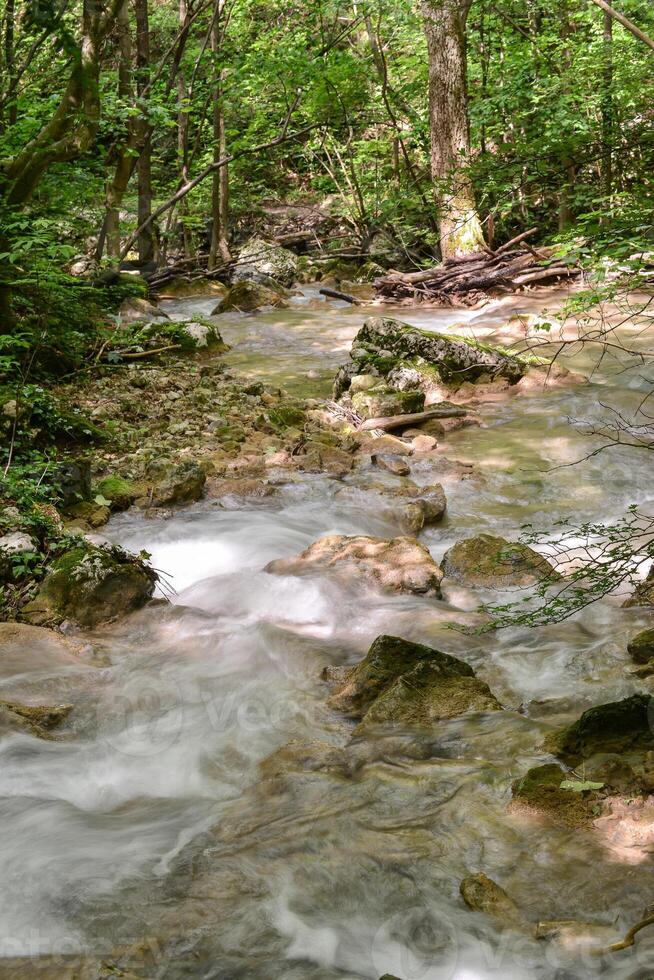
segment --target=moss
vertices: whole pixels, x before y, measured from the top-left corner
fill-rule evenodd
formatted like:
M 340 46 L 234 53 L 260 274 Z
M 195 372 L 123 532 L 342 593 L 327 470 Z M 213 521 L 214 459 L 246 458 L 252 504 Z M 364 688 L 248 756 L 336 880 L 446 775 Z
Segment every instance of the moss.
M 471 538 L 460 541 L 445 553 L 442 564 L 445 575 L 467 585 L 476 585 L 481 587 L 498 588 L 531 585 L 539 581 L 550 579 L 555 580 L 561 578 L 547 560 L 524 544 L 517 542 L 510 542 L 500 537 L 484 533 Z
M 596 706 L 585 711 L 575 723 L 548 736 L 544 744 L 549 751 L 571 764 L 575 764 L 597 753 L 622 752 L 635 748 L 654 748 L 654 736 L 651 729 L 652 699 L 650 695 L 638 694 L 625 699 Z
M 109 507 L 90 501 L 82 501 L 67 507 L 66 514 L 70 516 L 84 521 L 92 528 L 100 527 L 107 523 L 110 515 Z
M 540 814 L 563 826 L 575 828 L 585 826 L 600 814 L 601 798 L 596 792 L 590 791 L 582 793 L 567 789 L 561 789 L 561 783 L 568 777 L 565 771 L 559 764 L 551 763 L 532 768 L 511 786 L 513 799 L 511 810 Z
M 267 413 L 267 417 L 270 424 L 277 432 L 281 433 L 288 429 L 293 427 L 302 428 L 306 421 L 306 413 L 300 406 L 292 404 L 285 404 L 270 409 Z
M 647 629 L 634 636 L 628 643 L 627 650 L 633 661 L 639 664 L 648 664 L 654 656 L 654 629 Z
M 112 509 L 121 510 L 128 508 L 140 497 L 144 495 L 146 491 L 144 485 L 135 483 L 117 475 L 111 475 L 100 480 L 95 486 L 94 490 L 96 495 L 100 495 L 110 501 Z

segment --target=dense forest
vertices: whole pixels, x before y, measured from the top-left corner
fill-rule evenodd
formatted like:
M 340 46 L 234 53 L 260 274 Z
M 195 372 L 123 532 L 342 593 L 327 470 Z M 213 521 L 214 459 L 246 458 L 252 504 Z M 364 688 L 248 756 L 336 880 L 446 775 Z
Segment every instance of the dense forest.
M 650 976 L 654 960 L 654 707 L 654 521 L 651 480 L 654 300 L 654 8 L 649 0 L 399 0 L 0 0 L 0 808 L 6 833 L 0 852 L 6 895 L 0 903 L 0 977 L 271 980 L 416 980 Z

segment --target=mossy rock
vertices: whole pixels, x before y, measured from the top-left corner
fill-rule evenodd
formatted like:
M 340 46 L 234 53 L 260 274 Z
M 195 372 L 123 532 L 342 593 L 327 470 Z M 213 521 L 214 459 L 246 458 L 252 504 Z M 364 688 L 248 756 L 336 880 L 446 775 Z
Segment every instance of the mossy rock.
M 382 635 L 373 642 L 365 658 L 345 674 L 338 689 L 328 701 L 330 707 L 355 719 L 362 719 L 359 732 L 370 725 L 389 724 L 430 729 L 440 719 L 454 717 L 468 711 L 500 710 L 500 706 L 486 684 L 475 677 L 472 667 L 455 657 L 424 645 L 389 635 Z
M 173 321 L 164 323 L 156 322 L 144 327 L 135 338 L 135 343 L 141 343 L 146 347 L 154 347 L 174 345 L 184 353 L 194 353 L 202 351 L 223 352 L 229 350 L 216 326 L 200 318 L 193 321 Z
M 35 625 L 51 625 L 69 619 L 83 626 L 92 627 L 125 614 L 142 606 L 152 597 L 157 579 L 156 573 L 144 561 L 115 547 L 97 547 L 89 545 L 79 545 L 55 561 L 39 588 L 36 598 L 22 608 L 21 619 Z
M 53 739 L 51 731 L 63 722 L 68 716 L 73 707 L 73 704 L 41 705 L 29 705 L 0 699 L 0 732 L 25 732 L 43 739 Z
M 268 410 L 267 415 L 268 420 L 275 431 L 281 434 L 290 428 L 303 428 L 306 422 L 306 412 L 299 405 L 290 403 L 277 406 Z
M 465 585 L 499 589 L 509 587 L 524 587 L 546 580 L 560 580 L 560 576 L 547 560 L 527 546 L 517 542 L 510 542 L 498 536 L 483 533 L 475 537 L 458 542 L 444 554 L 442 565 L 445 576 Z
M 82 521 L 92 528 L 97 528 L 106 524 L 110 516 L 110 510 L 108 506 L 91 501 L 82 501 L 67 508 L 65 512 L 69 517 Z
M 213 315 L 218 315 L 229 311 L 246 312 L 252 312 L 264 307 L 287 308 L 288 303 L 281 290 L 277 290 L 255 282 L 244 280 L 234 284 L 213 311 Z
M 563 826 L 575 828 L 586 825 L 599 815 L 600 798 L 595 791 L 578 792 L 568 789 L 562 789 L 561 785 L 568 777 L 566 771 L 555 762 L 531 768 L 524 776 L 512 783 L 512 799 L 511 810 L 546 817 Z
M 654 749 L 654 736 L 651 728 L 654 717 L 654 706 L 650 695 L 636 694 L 622 700 L 599 705 L 585 711 L 576 722 L 558 732 L 552 733 L 545 739 L 545 747 L 556 756 L 573 765 L 598 753 L 621 753 L 634 749 Z
M 458 337 L 423 330 L 389 317 L 368 317 L 352 342 L 352 356 L 355 361 L 363 359 L 360 352 L 366 352 L 366 358 L 371 355 L 383 358 L 391 358 L 394 366 L 400 361 L 411 361 L 418 358 L 438 369 L 440 377 L 448 383 L 460 384 L 465 381 L 473 382 L 489 378 L 504 378 L 511 384 L 517 383 L 527 371 L 529 366 L 527 360 L 504 349 Z
M 290 287 L 296 280 L 298 264 L 297 256 L 289 250 L 258 237 L 253 237 L 243 247 L 240 251 L 233 275 L 233 282 L 248 281 L 259 283 L 263 280 L 267 281 L 271 280 L 285 287 Z
M 379 386 L 369 390 L 356 392 L 352 397 L 352 404 L 356 412 L 364 419 L 384 417 L 421 412 L 424 407 L 425 395 L 420 391 L 399 391 L 387 386 Z
M 651 659 L 654 658 L 654 629 L 647 629 L 632 637 L 627 646 L 628 652 L 634 662 L 638 664 L 648 664 Z
M 156 464 L 150 468 L 150 473 L 154 478 L 150 503 L 154 506 L 160 507 L 171 504 L 195 502 L 202 498 L 206 481 L 206 474 L 204 470 L 198 463 L 189 460 L 176 464 Z
M 125 510 L 146 493 L 144 485 L 130 481 L 118 475 L 110 475 L 100 480 L 95 486 L 95 493 L 109 501 L 112 510 Z

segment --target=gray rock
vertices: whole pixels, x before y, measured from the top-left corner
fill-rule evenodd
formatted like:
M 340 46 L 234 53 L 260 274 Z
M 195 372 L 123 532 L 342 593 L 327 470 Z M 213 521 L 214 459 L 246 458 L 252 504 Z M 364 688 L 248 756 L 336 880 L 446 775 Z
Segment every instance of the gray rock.
M 269 243 L 258 237 L 254 237 L 241 249 L 232 279 L 233 283 L 245 280 L 262 283 L 268 286 L 270 278 L 285 287 L 290 287 L 297 279 L 298 260 L 294 253 L 277 245 Z

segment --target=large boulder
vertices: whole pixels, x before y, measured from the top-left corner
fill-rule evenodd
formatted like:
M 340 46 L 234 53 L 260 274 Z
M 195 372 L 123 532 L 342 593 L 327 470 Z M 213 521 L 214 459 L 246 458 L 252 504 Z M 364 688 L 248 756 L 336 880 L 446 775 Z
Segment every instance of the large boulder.
M 277 245 L 269 243 L 258 237 L 254 237 L 241 249 L 232 279 L 234 283 L 246 280 L 266 284 L 271 280 L 289 288 L 296 281 L 298 261 L 294 253 Z
M 339 371 L 335 383 L 335 397 L 339 397 L 350 385 L 352 376 L 371 373 L 385 378 L 392 387 L 401 390 L 424 388 L 429 377 L 449 385 L 459 386 L 465 382 L 493 381 L 501 378 L 511 385 L 518 383 L 528 370 L 529 364 L 527 359 L 492 346 L 455 336 L 425 331 L 389 317 L 368 317 L 353 340 L 351 354 L 352 364 Z
M 475 537 L 458 542 L 444 554 L 442 565 L 445 576 L 467 586 L 500 589 L 508 587 L 524 587 L 549 579 L 557 580 L 561 577 L 547 560 L 524 544 L 509 541 L 498 536 L 483 533 Z
M 331 708 L 361 721 L 359 731 L 371 725 L 391 725 L 430 728 L 439 720 L 454 717 L 469 711 L 499 710 L 500 706 L 486 684 L 475 677 L 473 669 L 463 661 L 422 644 L 414 643 L 398 637 L 382 635 L 373 642 L 364 660 L 340 677 L 338 686 L 328 701 Z
M 254 282 L 244 280 L 238 282 L 231 287 L 225 297 L 221 300 L 213 311 L 213 316 L 233 311 L 240 312 L 252 312 L 265 307 L 286 308 L 288 304 L 284 296 L 280 290 Z
M 366 536 L 331 535 L 319 539 L 298 555 L 272 561 L 265 567 L 267 572 L 277 574 L 303 575 L 330 572 L 346 582 L 369 584 L 388 592 L 440 597 L 441 568 L 432 560 L 429 550 L 412 537 L 398 537 L 391 540 Z
M 21 619 L 35 625 L 52 625 L 68 619 L 88 628 L 126 614 L 142 606 L 152 597 L 157 579 L 155 571 L 141 559 L 113 546 L 99 547 L 84 543 L 55 560 L 42 583 L 35 598 L 21 609 Z
M 654 703 L 650 695 L 637 694 L 621 700 L 598 705 L 585 711 L 573 724 L 548 736 L 545 742 L 546 748 L 564 761 L 574 765 L 599 753 L 620 753 L 634 749 L 654 749 L 654 736 L 652 728 L 654 721 Z

